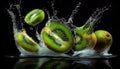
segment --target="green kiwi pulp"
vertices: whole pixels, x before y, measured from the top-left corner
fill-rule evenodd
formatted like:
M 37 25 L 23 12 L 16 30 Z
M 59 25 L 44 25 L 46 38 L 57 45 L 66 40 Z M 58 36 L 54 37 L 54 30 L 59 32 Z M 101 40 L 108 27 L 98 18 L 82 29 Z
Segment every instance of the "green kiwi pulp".
M 24 19 L 27 24 L 30 25 L 35 26 L 43 21 L 45 17 L 45 14 L 43 10 L 39 9 L 35 9 L 31 11 L 25 16 L 25 19 Z
M 39 51 L 38 44 L 31 38 L 26 34 L 22 32 L 23 33 L 17 33 L 15 37 L 17 42 L 19 45 L 20 46 L 25 50 L 26 50 L 30 52 L 38 52 Z
M 64 53 L 69 51 L 73 45 L 74 42 L 72 34 L 68 27 L 67 27 L 63 24 L 59 22 L 48 22 L 42 32 L 42 37 L 47 47 L 52 50 L 59 53 Z
M 89 28 L 84 29 L 84 27 L 77 27 L 75 30 L 76 36 L 75 40 L 76 38 L 76 43 L 74 48 L 75 48 L 76 51 L 79 51 L 84 49 L 88 46 L 90 39 L 90 37 Z

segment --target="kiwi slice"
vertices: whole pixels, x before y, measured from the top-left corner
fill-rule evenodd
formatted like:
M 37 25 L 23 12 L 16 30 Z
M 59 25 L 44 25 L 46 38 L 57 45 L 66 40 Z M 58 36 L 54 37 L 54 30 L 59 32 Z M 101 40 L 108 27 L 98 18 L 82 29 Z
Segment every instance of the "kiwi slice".
M 15 35 L 15 38 L 18 45 L 19 43 L 19 47 L 20 46 L 25 50 L 31 52 L 38 52 L 39 51 L 38 44 L 31 38 L 24 32 L 26 31 L 22 31 L 18 33 Z
M 44 41 L 46 46 L 50 49 L 56 52 L 60 53 L 64 53 L 69 51 L 73 45 L 74 42 L 72 34 L 68 27 L 63 24 L 64 23 L 59 22 L 55 22 L 49 21 L 43 29 L 42 33 L 42 37 Z
M 91 38 L 91 34 L 89 32 L 89 28 L 85 28 L 84 30 L 84 26 L 80 27 L 77 27 L 75 30 L 76 36 L 75 40 L 76 39 L 75 43 L 76 42 L 74 49 L 77 51 L 79 51 L 85 49 L 88 45 Z
M 30 25 L 35 26 L 43 21 L 45 17 L 45 12 L 41 9 L 35 9 L 31 11 L 25 16 L 25 18 L 24 19 L 27 24 Z

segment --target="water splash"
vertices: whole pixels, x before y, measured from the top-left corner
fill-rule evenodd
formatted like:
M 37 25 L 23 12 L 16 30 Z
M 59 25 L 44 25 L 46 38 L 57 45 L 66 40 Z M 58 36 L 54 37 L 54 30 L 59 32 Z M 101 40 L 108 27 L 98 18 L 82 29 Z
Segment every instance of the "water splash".
M 68 23 L 72 23 L 73 25 L 73 20 L 74 16 L 78 11 L 81 4 L 81 2 L 79 2 L 76 6 L 74 10 L 72 12 L 67 22 Z
M 97 8 L 96 11 L 93 12 L 93 13 L 88 19 L 83 26 L 84 29 L 89 28 L 89 31 L 86 33 L 92 34 L 94 29 L 94 25 L 97 23 L 98 23 L 105 11 L 106 11 L 110 8 L 107 8 L 106 6 L 102 8 Z M 100 57 L 101 55 L 102 54 L 98 54 L 95 50 L 88 47 L 86 49 L 79 51 L 75 51 L 73 55 L 74 56 L 78 56 L 85 57 L 86 55 L 86 57 L 94 55 L 92 56 L 96 57 Z M 104 52 L 104 55 L 110 55 L 112 54 L 108 54 L 109 49 L 105 49 L 107 50 Z M 90 39 L 88 45 L 89 47 L 91 42 L 92 40 L 92 39 Z
M 93 13 L 85 23 L 84 26 L 84 28 L 86 28 L 90 27 L 90 33 L 92 33 L 94 29 L 94 25 L 98 22 L 99 22 L 99 21 L 101 18 L 104 12 L 108 10 L 110 8 L 104 7 L 102 8 L 97 8 L 95 12 L 93 12 Z
M 81 2 L 78 3 L 75 8 L 72 12 L 69 18 L 68 19 L 68 20 L 64 18 L 61 18 L 61 19 L 57 17 L 57 10 L 55 10 L 54 3 L 55 2 L 51 2 L 52 10 L 53 10 L 53 14 L 51 17 L 49 12 L 46 8 L 45 10 L 48 16 L 48 20 L 46 24 L 46 26 L 48 22 L 49 24 L 49 21 L 52 21 L 64 23 L 72 32 L 74 37 L 76 34 L 74 33 L 74 29 L 77 27 L 74 25 L 73 18 L 74 20 L 74 16 L 78 11 L 81 4 Z M 21 3 L 21 0 L 20 1 L 20 3 L 15 5 L 11 4 L 10 3 L 10 8 L 8 9 L 7 10 L 11 17 L 13 24 L 13 29 L 14 37 L 16 37 L 14 36 L 22 30 L 26 28 L 23 27 L 24 24 L 23 17 L 21 14 L 21 5 L 20 7 Z M 85 23 L 83 26 L 85 27 L 83 28 L 88 28 L 89 26 L 90 30 L 89 29 L 90 33 L 92 33 L 94 29 L 94 25 L 100 20 L 103 14 L 107 9 L 108 11 L 108 8 L 107 7 L 103 7 L 102 9 L 97 8 L 96 10 L 89 18 Z M 41 37 L 41 34 L 38 33 L 38 26 L 34 27 L 36 28 L 36 35 L 37 39 L 41 42 L 38 43 L 41 48 L 40 52 L 35 55 L 39 55 L 37 54 L 42 55 L 49 55 L 53 56 L 57 55 L 58 57 L 58 55 L 65 56 L 70 56 L 67 54 L 59 54 L 52 51 L 47 48 L 44 43 Z M 83 57 L 87 55 L 87 56 L 96 55 L 94 56 L 98 55 L 94 50 L 88 49 L 83 50 L 78 52 L 76 52 L 72 49 L 71 48 L 72 52 L 74 52 L 73 56 L 83 56 Z M 22 48 L 18 47 L 19 51 L 24 54 L 26 54 L 25 52 L 27 52 L 27 54 L 31 54 L 32 55 L 34 55 L 24 50 Z M 15 14 L 13 9 L 16 9 L 18 13 L 18 14 Z M 18 15 L 19 18 L 17 18 L 17 15 Z M 17 42 L 16 45 L 18 46 Z

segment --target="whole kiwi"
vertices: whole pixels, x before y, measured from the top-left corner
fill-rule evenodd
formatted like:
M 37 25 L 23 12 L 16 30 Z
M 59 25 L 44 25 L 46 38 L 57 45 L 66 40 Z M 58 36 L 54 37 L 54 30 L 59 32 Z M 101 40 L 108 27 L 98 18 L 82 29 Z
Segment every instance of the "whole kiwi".
M 105 30 L 97 30 L 96 29 L 95 34 L 97 38 L 97 43 L 95 47 L 94 48 L 97 52 L 102 53 L 104 53 L 107 49 L 108 51 L 111 46 L 113 41 L 112 35 L 107 31 Z

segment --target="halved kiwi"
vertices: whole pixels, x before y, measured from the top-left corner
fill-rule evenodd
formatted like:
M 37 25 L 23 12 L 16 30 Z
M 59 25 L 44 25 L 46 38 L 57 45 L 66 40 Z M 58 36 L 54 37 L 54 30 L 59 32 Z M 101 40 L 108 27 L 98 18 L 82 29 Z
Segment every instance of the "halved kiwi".
M 89 42 L 91 38 L 91 34 L 89 32 L 89 28 L 84 28 L 84 26 L 80 27 L 77 27 L 75 30 L 76 36 L 75 40 L 76 38 L 76 43 L 74 48 L 77 52 L 78 51 L 85 49 L 89 44 Z
M 62 23 L 61 22 L 57 22 L 49 21 L 43 29 L 42 32 L 42 37 L 44 41 L 46 46 L 50 49 L 56 52 L 60 53 L 64 53 L 69 51 L 73 45 L 74 42 L 72 34 L 69 28 Z
M 24 30 L 20 32 L 15 35 L 15 38 L 18 45 L 19 43 L 20 48 L 21 47 L 25 50 L 31 52 L 38 52 L 39 50 L 38 46 L 39 48 L 39 46 L 33 39 L 26 34 L 25 30 Z
M 31 11 L 25 16 L 25 19 L 24 19 L 27 24 L 30 25 L 35 26 L 43 21 L 45 17 L 45 12 L 41 9 L 35 9 Z

